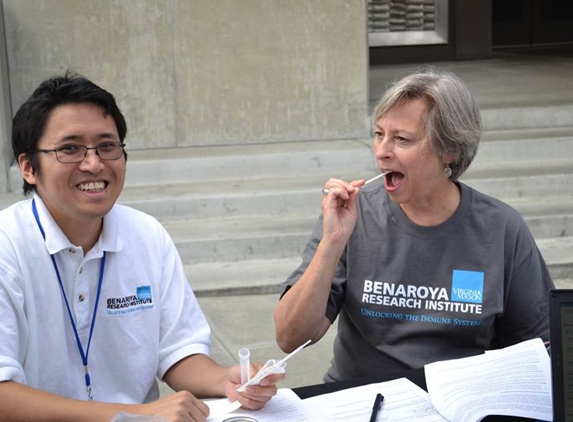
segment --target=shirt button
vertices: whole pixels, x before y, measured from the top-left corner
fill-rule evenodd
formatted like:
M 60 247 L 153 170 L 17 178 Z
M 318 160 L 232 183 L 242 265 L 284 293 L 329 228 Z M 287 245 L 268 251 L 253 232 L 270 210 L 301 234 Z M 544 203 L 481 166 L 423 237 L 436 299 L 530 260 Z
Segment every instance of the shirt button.
M 84 295 L 80 294 L 78 298 L 80 302 L 83 302 L 85 299 Z
M 79 274 L 82 274 L 83 270 L 83 267 L 79 269 Z

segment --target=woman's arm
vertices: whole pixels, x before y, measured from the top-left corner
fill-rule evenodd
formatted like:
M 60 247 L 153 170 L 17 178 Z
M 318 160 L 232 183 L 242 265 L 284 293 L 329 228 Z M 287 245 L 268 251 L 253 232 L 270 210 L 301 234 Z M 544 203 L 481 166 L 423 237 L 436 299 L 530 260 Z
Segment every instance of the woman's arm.
M 356 181 L 349 183 L 336 179 L 330 179 L 325 186 L 329 191 L 322 201 L 323 221 L 323 234 L 315 253 L 307 268 L 299 279 L 283 296 L 276 307 L 274 315 L 276 340 L 280 348 L 286 352 L 290 352 L 308 340 L 316 343 L 324 335 L 332 323 L 326 316 L 326 309 L 334 276 L 343 252 L 356 224 L 357 216 L 357 198 L 359 191 L 357 186 L 362 185 L 364 181 Z

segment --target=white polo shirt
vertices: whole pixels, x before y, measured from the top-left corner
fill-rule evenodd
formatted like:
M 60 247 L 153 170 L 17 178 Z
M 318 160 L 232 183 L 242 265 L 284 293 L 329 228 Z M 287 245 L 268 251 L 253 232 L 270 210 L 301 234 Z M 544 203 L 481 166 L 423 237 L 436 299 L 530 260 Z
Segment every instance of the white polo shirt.
M 151 216 L 125 206 L 117 205 L 104 217 L 103 231 L 96 245 L 84 256 L 82 248 L 73 246 L 54 221 L 39 196 L 34 195 L 39 217 L 46 236 L 45 242 L 32 212 L 32 200 L 24 200 L 0 212 L 0 381 L 12 380 L 67 397 L 87 400 L 84 368 L 50 254 L 55 254 L 56 261 L 84 351 L 87 347 L 103 253 L 107 251 L 102 287 L 88 359 L 94 401 L 141 403 L 157 399 L 159 395 L 156 377 L 161 378 L 171 366 L 186 356 L 199 353 L 208 355 L 210 346 L 210 329 L 186 278 L 181 261 L 172 240 L 161 224 Z

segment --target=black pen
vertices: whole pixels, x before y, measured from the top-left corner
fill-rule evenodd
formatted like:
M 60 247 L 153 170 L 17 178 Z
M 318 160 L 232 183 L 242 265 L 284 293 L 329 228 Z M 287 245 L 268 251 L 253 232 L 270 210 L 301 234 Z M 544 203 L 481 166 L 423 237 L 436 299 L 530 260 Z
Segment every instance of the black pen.
M 382 401 L 384 400 L 384 396 L 382 394 L 378 393 L 375 399 L 370 419 L 370 422 L 376 422 L 377 416 L 379 411 L 381 407 Z

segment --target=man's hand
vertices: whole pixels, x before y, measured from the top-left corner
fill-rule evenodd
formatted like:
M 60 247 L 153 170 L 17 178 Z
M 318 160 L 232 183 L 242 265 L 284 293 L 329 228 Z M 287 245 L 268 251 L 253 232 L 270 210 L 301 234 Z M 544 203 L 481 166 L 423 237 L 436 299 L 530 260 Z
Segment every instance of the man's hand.
M 238 400 L 244 409 L 256 410 L 262 408 L 277 392 L 276 384 L 285 379 L 285 374 L 272 374 L 262 379 L 260 385 L 252 385 L 247 387 L 244 393 L 240 393 L 235 390 L 241 385 L 240 366 L 235 364 L 227 373 L 227 382 L 225 388 L 225 392 L 228 398 L 232 401 Z M 251 364 L 251 373 L 256 374 L 263 366 L 259 364 Z
M 167 395 L 162 397 L 156 401 L 150 403 L 139 405 L 135 405 L 133 411 L 128 411 L 131 413 L 156 416 L 161 418 L 168 422 L 205 422 L 209 414 L 209 409 L 207 405 L 188 391 L 181 391 L 176 393 Z

